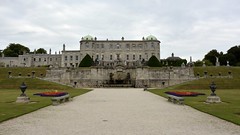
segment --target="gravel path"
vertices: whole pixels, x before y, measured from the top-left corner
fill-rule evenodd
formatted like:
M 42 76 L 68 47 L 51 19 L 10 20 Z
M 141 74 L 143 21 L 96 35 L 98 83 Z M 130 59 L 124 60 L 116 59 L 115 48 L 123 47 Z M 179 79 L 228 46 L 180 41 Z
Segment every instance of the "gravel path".
M 167 102 L 167 100 L 161 97 L 145 91 L 141 89 L 102 89 L 96 89 L 90 92 L 75 98 L 72 102 L 65 103 L 58 106 L 50 106 L 14 119 L 4 122 L 0 124 L 0 134 L 3 135 L 177 135 L 240 135 L 240 126 L 235 125 L 212 116 L 198 111 L 187 106 L 177 105 Z

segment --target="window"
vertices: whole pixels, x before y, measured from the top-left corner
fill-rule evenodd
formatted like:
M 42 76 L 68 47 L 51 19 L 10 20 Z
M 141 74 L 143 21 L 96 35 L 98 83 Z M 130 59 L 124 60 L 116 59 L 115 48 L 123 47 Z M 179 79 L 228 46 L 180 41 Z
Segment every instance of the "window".
M 117 56 L 118 61 L 120 58 L 120 54 L 116 54 Z
M 133 55 L 133 60 L 135 60 L 135 55 Z
M 133 49 L 135 49 L 136 45 L 134 43 L 133 45 Z
M 70 56 L 70 60 L 72 61 L 73 60 L 73 56 Z
M 67 61 L 67 56 L 65 56 L 65 61 Z
M 142 58 L 141 54 L 140 56 L 139 54 L 139 60 L 143 59 Z
M 110 49 L 114 48 L 113 47 L 112 43 L 111 45 L 110 43 Z
M 120 49 L 120 45 L 118 43 L 117 45 L 117 49 Z
M 110 60 L 112 60 L 112 55 L 110 55 Z
M 127 60 L 129 60 L 129 55 L 127 55 Z
M 74 57 L 77 59 L 75 60 L 78 60 L 78 56 Z
M 102 60 L 104 60 L 104 55 L 102 55 Z
M 152 43 L 151 46 L 153 48 L 155 48 L 154 43 Z
M 36 61 L 36 58 L 32 59 L 35 61 Z
M 39 58 L 39 61 L 41 61 L 41 58 Z
M 104 44 L 101 44 L 101 47 L 104 48 Z
M 67 67 L 67 63 L 63 64 L 66 66 L 64 67 Z
M 26 61 L 26 58 L 22 59 L 25 61 Z
M 46 61 L 46 58 L 44 58 L 44 61 Z
M 52 61 L 52 58 L 50 58 L 50 61 Z
M 126 48 L 129 49 L 130 49 L 130 45 L 128 44 L 126 44 Z

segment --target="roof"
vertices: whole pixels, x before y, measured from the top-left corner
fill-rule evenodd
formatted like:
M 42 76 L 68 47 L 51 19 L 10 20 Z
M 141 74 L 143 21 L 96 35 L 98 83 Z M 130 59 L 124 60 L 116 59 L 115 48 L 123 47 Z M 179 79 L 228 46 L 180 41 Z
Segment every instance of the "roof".
M 155 36 L 151 35 L 150 35 L 146 37 L 146 40 L 157 40 L 157 38 Z
M 83 37 L 82 40 L 93 40 L 93 37 L 91 35 L 87 35 Z

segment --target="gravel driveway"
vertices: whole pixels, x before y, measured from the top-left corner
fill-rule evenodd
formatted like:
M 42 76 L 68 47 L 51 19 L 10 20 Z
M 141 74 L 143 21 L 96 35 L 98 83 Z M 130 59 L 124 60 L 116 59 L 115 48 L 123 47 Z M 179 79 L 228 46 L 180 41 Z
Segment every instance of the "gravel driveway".
M 119 89 L 113 88 L 99 88 L 80 96 L 74 98 L 73 101 L 56 106 L 50 106 L 11 120 L 4 122 L 0 124 L 0 134 L 3 135 L 177 135 L 240 135 L 240 126 L 238 126 L 220 119 L 204 113 L 200 112 L 185 105 L 176 105 L 167 101 L 166 99 L 143 90 L 144 89 L 123 88 Z

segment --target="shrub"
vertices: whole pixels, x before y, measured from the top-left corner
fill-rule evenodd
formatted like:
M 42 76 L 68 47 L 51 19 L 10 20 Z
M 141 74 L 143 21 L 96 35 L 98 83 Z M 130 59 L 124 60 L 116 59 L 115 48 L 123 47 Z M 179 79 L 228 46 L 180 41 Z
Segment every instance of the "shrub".
M 79 67 L 88 67 L 92 66 L 93 62 L 92 58 L 87 54 L 82 60 L 79 65 Z
M 149 67 L 161 67 L 161 65 L 159 61 L 156 57 L 156 56 L 153 55 L 149 60 L 147 64 Z

